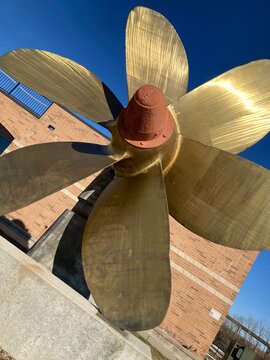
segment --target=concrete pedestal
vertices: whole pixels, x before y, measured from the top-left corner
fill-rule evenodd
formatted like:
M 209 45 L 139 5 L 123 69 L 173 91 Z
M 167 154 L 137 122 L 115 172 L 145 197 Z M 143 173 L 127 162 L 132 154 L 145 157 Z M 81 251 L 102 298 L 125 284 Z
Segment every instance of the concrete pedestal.
M 17 360 L 56 360 L 60 359 L 71 360 L 96 360 L 109 359 L 136 360 L 151 359 L 151 353 L 149 347 L 129 333 L 120 331 L 105 321 L 88 301 L 44 268 L 4 239 L 0 237 L 0 346 Z

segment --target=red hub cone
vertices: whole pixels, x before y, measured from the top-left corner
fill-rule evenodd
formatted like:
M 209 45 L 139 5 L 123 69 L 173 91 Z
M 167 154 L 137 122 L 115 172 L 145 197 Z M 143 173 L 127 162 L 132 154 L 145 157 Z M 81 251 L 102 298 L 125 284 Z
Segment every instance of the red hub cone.
M 145 85 L 138 89 L 130 101 L 127 107 L 120 113 L 118 121 L 118 130 L 122 137 L 129 143 L 134 146 L 142 148 L 151 148 L 160 146 L 168 140 L 173 133 L 174 123 L 171 115 L 166 106 L 162 92 L 157 87 L 150 85 Z

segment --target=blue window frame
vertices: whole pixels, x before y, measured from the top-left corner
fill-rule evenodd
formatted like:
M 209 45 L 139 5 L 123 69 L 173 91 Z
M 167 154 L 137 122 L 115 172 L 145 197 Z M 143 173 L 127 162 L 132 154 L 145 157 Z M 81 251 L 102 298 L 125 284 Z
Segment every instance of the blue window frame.
M 37 117 L 41 117 L 44 113 L 49 107 L 53 103 L 43 96 L 33 90 L 22 84 L 16 81 L 0 68 L 0 89 L 1 89 L 15 99 L 25 107 L 35 114 Z

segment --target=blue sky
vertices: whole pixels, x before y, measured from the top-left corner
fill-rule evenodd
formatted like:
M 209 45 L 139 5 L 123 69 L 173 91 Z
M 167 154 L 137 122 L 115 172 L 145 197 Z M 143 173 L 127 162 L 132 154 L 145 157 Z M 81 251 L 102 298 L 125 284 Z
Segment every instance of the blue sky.
M 270 5 L 269 0 L 244 1 L 240 0 L 212 1 L 177 0 L 157 1 L 117 1 L 49 0 L 43 1 L 23 0 L 0 0 L 0 55 L 8 51 L 19 48 L 34 48 L 46 50 L 68 57 L 83 65 L 100 77 L 115 93 L 125 106 L 127 99 L 125 71 L 125 52 L 124 41 L 126 20 L 130 10 L 139 5 L 149 7 L 164 14 L 175 27 L 185 46 L 189 62 L 190 71 L 189 90 L 234 67 L 260 58 L 270 58 L 270 23 L 269 19 Z M 230 312 L 270 320 L 270 251 L 260 254 Z M 270 169 L 270 134 L 241 155 L 265 167 Z

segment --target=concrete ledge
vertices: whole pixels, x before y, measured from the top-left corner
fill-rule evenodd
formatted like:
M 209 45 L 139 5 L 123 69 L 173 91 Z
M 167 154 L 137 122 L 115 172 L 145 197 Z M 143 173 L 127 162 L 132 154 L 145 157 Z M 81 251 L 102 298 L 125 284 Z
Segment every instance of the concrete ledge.
M 0 346 L 17 360 L 50 360 L 63 359 L 67 360 L 112 359 L 133 360 L 151 359 L 151 353 L 149 347 L 130 333 L 121 331 L 113 327 L 102 318 L 94 307 L 84 298 L 33 260 L 0 236 L 0 321 L 2 330 L 0 334 Z
M 145 331 L 140 331 L 136 333 L 142 338 L 149 344 L 158 350 L 165 357 L 170 360 L 199 360 L 200 358 L 182 346 L 177 342 L 172 339 L 173 338 L 167 336 L 165 332 L 158 328 L 153 329 Z

